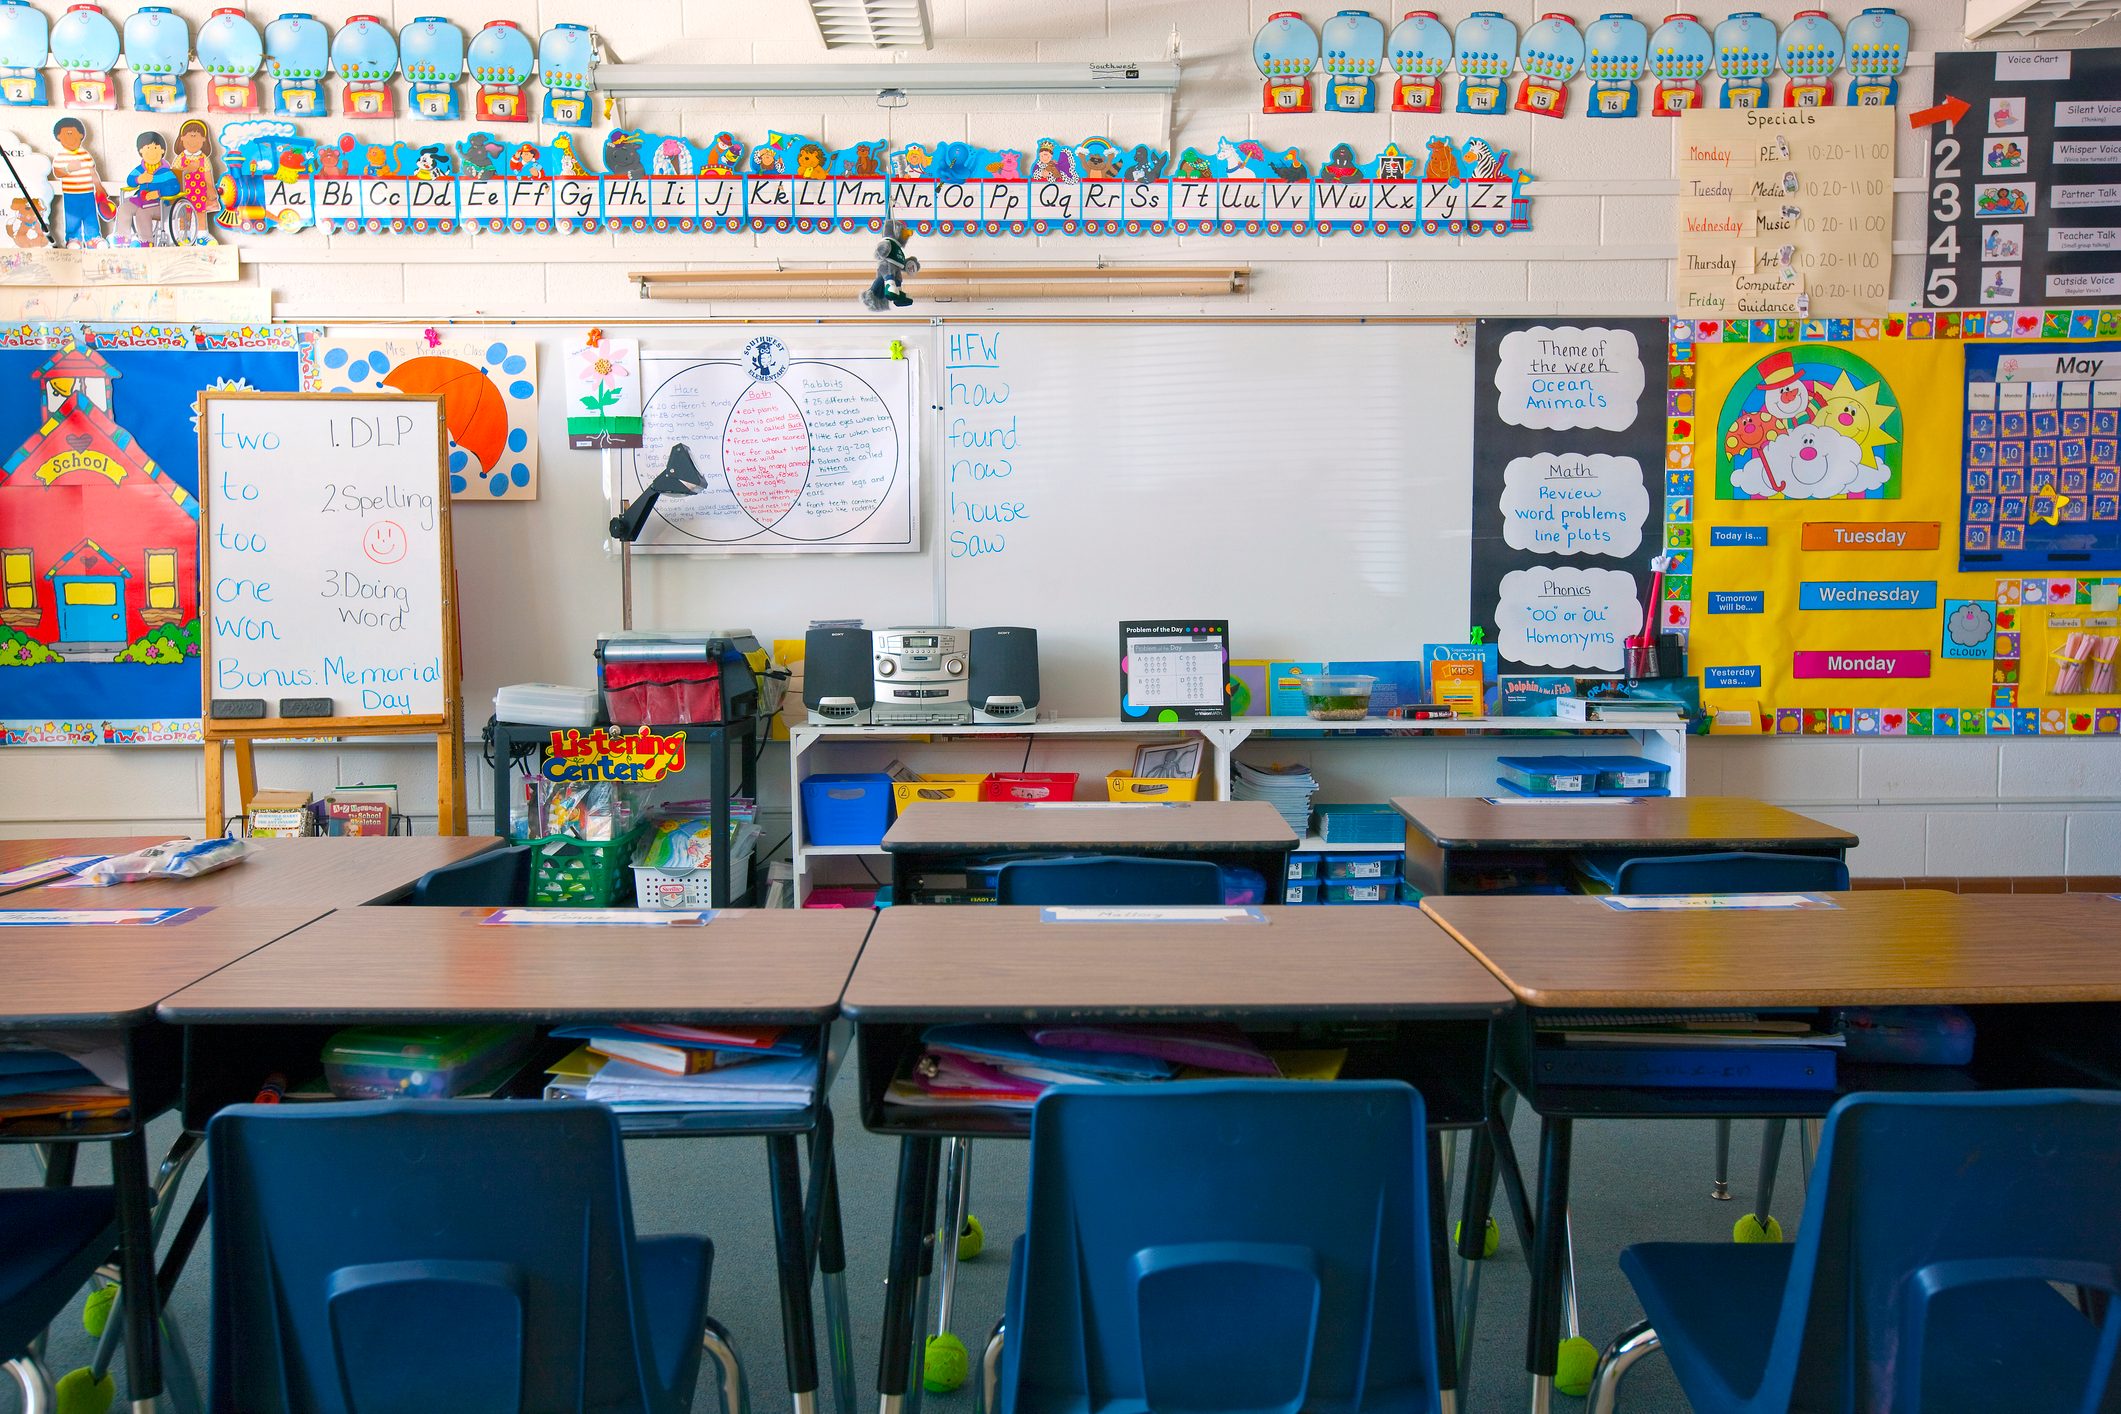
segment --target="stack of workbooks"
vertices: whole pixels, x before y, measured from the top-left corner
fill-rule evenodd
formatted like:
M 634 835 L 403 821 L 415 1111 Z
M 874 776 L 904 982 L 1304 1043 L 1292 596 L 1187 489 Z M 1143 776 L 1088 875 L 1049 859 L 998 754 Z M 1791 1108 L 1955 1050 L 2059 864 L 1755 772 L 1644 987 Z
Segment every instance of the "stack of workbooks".
M 1305 765 L 1299 763 L 1258 766 L 1235 760 L 1232 764 L 1231 798 L 1235 800 L 1264 800 L 1271 804 L 1299 837 L 1307 834 L 1311 811 L 1311 800 L 1321 785 Z
M 70 1120 L 108 1117 L 126 1109 L 130 1099 L 123 1089 L 101 1082 L 96 1072 L 72 1056 L 54 1050 L 34 1047 L 0 1050 L 0 1123 L 21 1119 Z
M 801 1108 L 813 1100 L 819 1067 L 810 1032 L 778 1027 L 738 1026 L 709 1027 L 672 1023 L 615 1023 L 557 1029 L 553 1035 L 582 1043 L 550 1068 L 544 1098 L 597 1100 L 627 1114 L 704 1113 Z
M 1164 1026 L 1132 1026 L 1071 1023 L 1023 1025 L 957 1024 L 931 1026 L 922 1033 L 922 1048 L 888 1090 L 887 1103 L 909 1107 L 1029 1109 L 1051 1085 L 1137 1083 L 1236 1076 L 1335 1079 L 1346 1059 L 1345 1049 L 1266 1051 L 1236 1027 L 1210 1023 Z
M 1821 1090 L 1835 1087 L 1838 1053 L 1846 1038 L 1824 1025 L 1818 1011 L 1798 1011 L 1555 1011 L 1534 1013 L 1536 1079 L 1552 1085 L 1773 1090 Z

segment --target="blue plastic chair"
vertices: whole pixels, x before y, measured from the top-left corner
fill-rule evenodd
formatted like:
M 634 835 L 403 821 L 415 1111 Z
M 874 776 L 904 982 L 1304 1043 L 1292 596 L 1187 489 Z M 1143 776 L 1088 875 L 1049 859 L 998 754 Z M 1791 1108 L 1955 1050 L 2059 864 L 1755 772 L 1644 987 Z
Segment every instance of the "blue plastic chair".
M 1065 906 L 1210 906 L 1222 903 L 1221 870 L 1207 861 L 1125 856 L 1086 856 L 1019 861 L 1004 864 L 997 873 L 997 903 L 1004 905 Z
M 529 845 L 493 850 L 431 870 L 414 882 L 408 902 L 413 905 L 467 908 L 521 906 L 528 900 L 531 861 Z
M 1831 857 L 1736 851 L 1704 854 L 1632 858 L 1622 863 L 1615 874 L 1614 893 L 1628 894 L 1756 893 L 1779 892 L 1839 892 L 1848 890 L 1851 878 L 1845 862 Z M 1786 1127 L 1784 1119 L 1766 1120 L 1753 1209 L 1733 1226 L 1736 1241 L 1780 1241 L 1781 1229 L 1770 1210 Z M 1720 1201 L 1729 1199 L 1729 1154 L 1732 1123 L 1727 1119 L 1715 1120 L 1715 1171 L 1711 1197 Z
M 1439 1404 L 1427 1223 L 1424 1109 L 1419 1093 L 1400 1082 L 1226 1081 L 1164 1086 L 1058 1087 L 1034 1109 L 1026 1233 L 1015 1248 L 1006 1308 L 999 1409 L 1007 1414 L 1087 1414 L 1091 1410 L 1288 1414 L 1309 1410 L 1435 1411 Z
M 732 1411 L 742 1408 L 741 1372 L 724 1336 L 706 1316 L 713 1245 L 697 1235 L 636 1238 L 616 1117 L 597 1104 L 383 1101 L 308 1107 L 239 1105 L 221 1111 L 208 1125 L 213 1245 L 210 1408 L 218 1413 L 296 1408 L 323 1414 L 387 1414 L 418 1409 L 487 1414 L 558 1410 L 622 1414 L 682 1414 L 691 1408 L 703 1344 L 715 1353 Z
M 1648 1316 L 1610 1347 L 1592 1391 L 1590 1410 L 1607 1414 L 1625 1368 L 1661 1343 L 1682 1390 L 1697 1414 L 1778 1414 L 1785 1410 L 2006 1411 L 2016 1414 L 2111 1412 L 2121 1400 L 2112 1378 L 2121 1329 L 2121 1208 L 2114 1200 L 2113 1175 L 2121 1163 L 2121 1093 L 2040 1090 L 1952 1094 L 1860 1094 L 1841 1100 L 1827 1117 L 1802 1229 L 1792 1245 L 1648 1244 L 1626 1248 L 1619 1259 Z M 2050 1283 L 2105 1294 L 2103 1317 L 2089 1317 Z
M 0 1361 L 12 1367 L 30 1396 L 29 1408 L 51 1408 L 54 1398 L 46 1373 L 30 1355 L 31 1346 L 118 1245 L 115 1189 L 108 1187 L 50 1187 L 0 1190 Z

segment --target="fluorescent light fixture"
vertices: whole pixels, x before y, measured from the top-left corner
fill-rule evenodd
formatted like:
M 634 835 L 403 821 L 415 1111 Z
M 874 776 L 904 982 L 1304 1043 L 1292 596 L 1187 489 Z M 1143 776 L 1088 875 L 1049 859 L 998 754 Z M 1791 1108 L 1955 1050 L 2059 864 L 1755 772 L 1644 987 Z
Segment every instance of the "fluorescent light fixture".
M 926 49 L 931 45 L 926 0 L 808 0 L 822 41 L 827 48 L 905 48 Z
M 2025 38 L 2036 34 L 2058 36 L 2076 34 L 2115 17 L 2121 10 L 2113 0 L 1967 0 L 1963 31 L 1968 41 L 1991 37 Z
M 617 96 L 831 96 L 943 94 L 960 95 L 1125 91 L 1161 95 L 1176 93 L 1181 67 L 1173 61 L 1143 62 L 933 63 L 761 65 L 600 64 L 591 71 L 595 90 Z

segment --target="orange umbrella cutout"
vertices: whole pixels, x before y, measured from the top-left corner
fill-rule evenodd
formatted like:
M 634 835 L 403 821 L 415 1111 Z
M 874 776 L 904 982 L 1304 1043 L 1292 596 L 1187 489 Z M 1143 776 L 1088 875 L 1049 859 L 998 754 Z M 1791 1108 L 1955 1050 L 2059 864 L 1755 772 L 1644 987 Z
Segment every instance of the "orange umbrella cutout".
M 483 471 L 490 473 L 505 448 L 508 431 L 508 416 L 502 392 L 480 368 L 460 359 L 437 355 L 415 357 L 395 367 L 382 381 L 385 386 L 406 394 L 441 394 L 445 426 L 454 442 L 479 461 Z

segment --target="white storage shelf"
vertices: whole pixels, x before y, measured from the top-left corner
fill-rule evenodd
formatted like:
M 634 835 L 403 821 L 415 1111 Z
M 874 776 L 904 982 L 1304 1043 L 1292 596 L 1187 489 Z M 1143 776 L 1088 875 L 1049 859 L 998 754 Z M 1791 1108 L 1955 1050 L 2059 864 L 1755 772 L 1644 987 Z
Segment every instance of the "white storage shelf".
M 1150 723 L 1108 718 L 1051 718 L 1028 723 L 959 725 L 823 726 L 801 724 L 790 727 L 791 852 L 797 901 L 806 897 L 815 883 L 811 860 L 834 857 L 880 858 L 886 853 L 878 846 L 805 844 L 801 782 L 812 773 L 848 768 L 830 760 L 832 746 L 901 743 L 997 743 L 1046 739 L 1167 741 L 1188 736 L 1200 737 L 1210 749 L 1202 770 L 1201 799 L 1228 799 L 1232 761 L 1238 748 L 1254 736 L 1271 739 L 1298 732 L 1323 742 L 1363 738 L 1457 740 L 1481 736 L 1517 736 L 1595 748 L 1604 745 L 1637 752 L 1668 768 L 1670 794 L 1685 795 L 1686 724 L 1679 718 L 1589 724 L 1530 717 L 1460 718 L 1419 721 L 1383 719 L 1328 723 L 1305 718 L 1249 717 L 1224 722 Z M 1298 847 L 1306 851 L 1404 850 L 1404 846 L 1330 845 L 1312 835 Z

